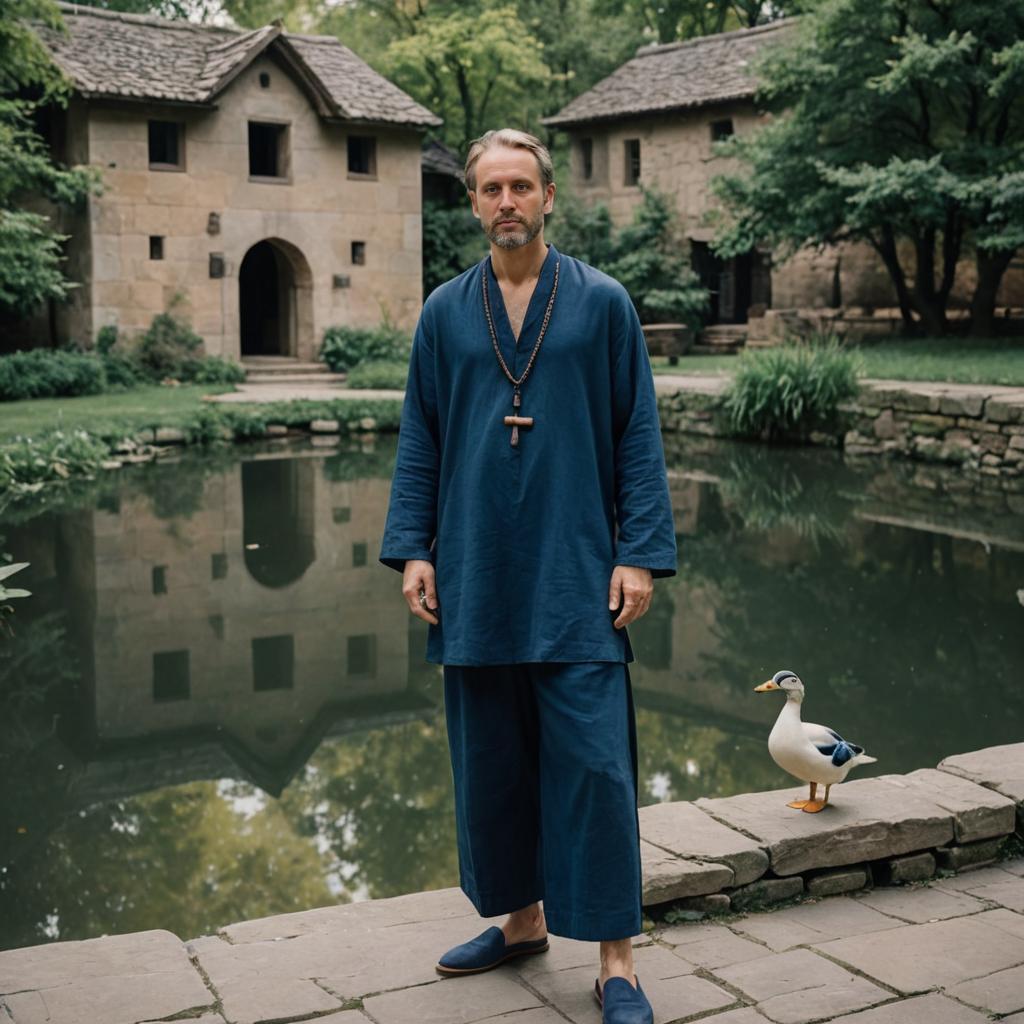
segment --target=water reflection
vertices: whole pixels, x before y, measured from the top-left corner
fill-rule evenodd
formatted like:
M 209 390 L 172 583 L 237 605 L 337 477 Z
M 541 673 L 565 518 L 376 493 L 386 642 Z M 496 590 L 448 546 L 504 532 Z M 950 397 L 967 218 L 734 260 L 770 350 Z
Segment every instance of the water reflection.
M 100 480 L 55 507 L 5 513 L 0 549 L 32 563 L 24 581 L 35 597 L 19 603 L 14 640 L 0 648 L 0 946 L 161 927 L 192 937 L 233 919 L 457 884 L 451 784 L 437 667 L 424 664 L 425 626 L 406 612 L 395 574 L 376 563 L 395 448 L 390 438 L 373 447 L 325 455 L 320 448 L 268 446 L 183 459 Z M 765 740 L 779 705 L 751 688 L 781 666 L 798 670 L 808 686 L 807 713 L 864 743 L 880 761 L 860 776 L 929 766 L 950 752 L 1020 739 L 1024 722 L 1020 685 L 1024 527 L 1019 494 L 908 464 L 845 466 L 834 453 L 775 450 L 690 439 L 668 453 L 682 572 L 658 584 L 650 613 L 631 628 L 644 803 L 788 785 L 767 754 Z

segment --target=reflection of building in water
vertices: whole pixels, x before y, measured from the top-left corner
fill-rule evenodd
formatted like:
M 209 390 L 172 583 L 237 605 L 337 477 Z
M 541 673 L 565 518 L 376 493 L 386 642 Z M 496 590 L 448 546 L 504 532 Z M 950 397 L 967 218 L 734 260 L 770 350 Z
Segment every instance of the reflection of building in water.
M 382 478 L 328 480 L 320 458 L 270 453 L 239 463 L 222 473 L 206 477 L 193 514 L 158 518 L 148 497 L 139 493 L 78 520 L 80 528 L 92 526 L 92 566 L 78 566 L 94 579 L 95 607 L 92 632 L 95 739 L 100 744 L 218 731 L 237 762 L 264 787 L 277 791 L 305 760 L 342 712 L 338 705 L 361 706 L 370 726 L 389 708 L 403 717 L 423 703 L 408 694 L 410 664 L 421 660 L 418 631 L 412 630 L 395 574 L 383 570 L 375 558 L 386 513 L 389 481 Z M 182 765 L 186 778 L 198 777 Z

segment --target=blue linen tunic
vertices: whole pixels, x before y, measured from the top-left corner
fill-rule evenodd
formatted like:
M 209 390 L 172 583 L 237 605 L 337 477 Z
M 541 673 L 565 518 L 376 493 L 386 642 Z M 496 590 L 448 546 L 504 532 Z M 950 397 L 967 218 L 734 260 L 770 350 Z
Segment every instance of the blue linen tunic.
M 676 574 L 676 543 L 653 380 L 641 325 L 626 290 L 610 277 L 550 245 L 517 344 L 489 258 L 435 290 L 426 300 L 414 336 L 394 475 L 379 561 L 401 573 L 408 558 L 433 562 L 441 623 L 428 626 L 427 662 L 458 665 L 490 665 L 535 662 L 634 661 L 626 629 L 612 626 L 618 612 L 608 610 L 609 585 L 614 565 L 645 567 L 657 578 Z M 502 419 L 512 413 L 513 390 L 495 355 L 483 309 L 484 274 L 502 356 L 515 378 L 525 369 L 539 332 L 560 258 L 559 285 L 549 328 L 522 391 L 521 415 L 535 418 L 532 428 L 521 428 L 516 448 Z

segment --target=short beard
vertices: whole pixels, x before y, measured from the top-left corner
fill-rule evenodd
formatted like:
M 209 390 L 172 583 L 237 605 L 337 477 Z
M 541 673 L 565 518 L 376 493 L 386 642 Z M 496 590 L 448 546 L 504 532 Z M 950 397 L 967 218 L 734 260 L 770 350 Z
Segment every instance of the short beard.
M 503 231 L 497 227 L 500 217 L 494 222 L 494 226 L 486 231 L 488 239 L 494 244 L 501 248 L 510 250 L 522 247 L 533 241 L 539 234 L 543 227 L 544 221 L 544 213 L 539 213 L 534 221 L 523 223 L 521 229 L 513 232 Z

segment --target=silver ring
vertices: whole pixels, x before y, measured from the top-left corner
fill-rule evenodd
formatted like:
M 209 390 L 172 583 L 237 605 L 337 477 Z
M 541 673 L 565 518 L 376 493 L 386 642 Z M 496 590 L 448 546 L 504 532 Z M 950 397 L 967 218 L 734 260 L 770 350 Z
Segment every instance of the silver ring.
M 427 599 L 425 593 L 421 593 L 419 596 L 419 601 L 422 607 L 425 608 L 427 607 Z

